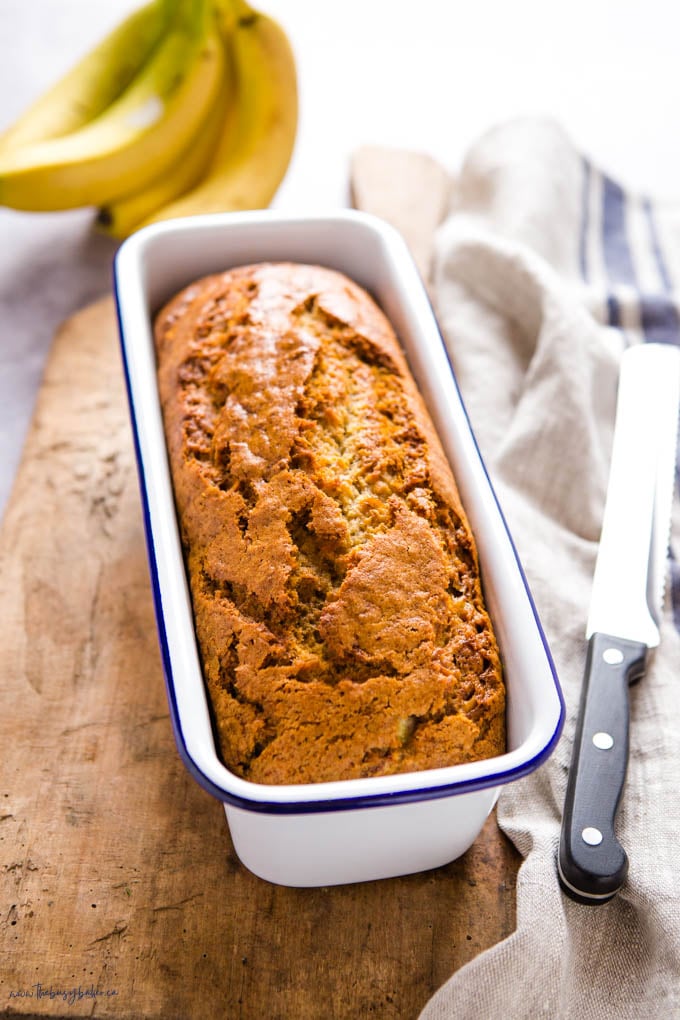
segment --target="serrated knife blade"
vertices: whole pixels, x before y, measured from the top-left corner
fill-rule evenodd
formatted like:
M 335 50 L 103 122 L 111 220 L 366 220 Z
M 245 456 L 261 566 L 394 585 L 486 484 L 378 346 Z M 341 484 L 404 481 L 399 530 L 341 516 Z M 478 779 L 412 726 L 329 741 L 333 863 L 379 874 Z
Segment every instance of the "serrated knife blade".
M 622 355 L 608 487 L 586 630 L 588 649 L 563 814 L 558 861 L 559 882 L 566 893 L 583 903 L 605 903 L 618 892 L 628 873 L 628 856 L 615 835 L 615 822 L 627 772 L 629 715 L 628 686 L 644 674 L 649 650 L 658 645 L 670 532 L 680 401 L 680 349 L 662 343 L 645 343 L 630 348 Z

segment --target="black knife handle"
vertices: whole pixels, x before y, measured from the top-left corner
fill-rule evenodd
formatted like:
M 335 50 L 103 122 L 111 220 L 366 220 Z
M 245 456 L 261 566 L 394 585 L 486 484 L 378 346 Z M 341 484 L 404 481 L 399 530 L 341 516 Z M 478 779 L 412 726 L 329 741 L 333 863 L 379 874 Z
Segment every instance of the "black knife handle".
M 590 638 L 564 808 L 558 862 L 560 883 L 565 893 L 582 903 L 599 904 L 611 899 L 623 884 L 628 871 L 628 857 L 614 833 L 614 824 L 625 781 L 628 759 L 629 703 L 628 686 L 644 672 L 647 645 L 596 633 Z

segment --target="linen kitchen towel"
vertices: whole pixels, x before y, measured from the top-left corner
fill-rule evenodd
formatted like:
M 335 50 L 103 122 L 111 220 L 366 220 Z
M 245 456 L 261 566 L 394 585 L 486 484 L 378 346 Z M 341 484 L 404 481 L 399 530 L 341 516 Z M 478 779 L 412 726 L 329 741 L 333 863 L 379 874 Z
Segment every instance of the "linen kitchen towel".
M 608 475 L 620 354 L 627 345 L 652 341 L 680 343 L 680 211 L 628 192 L 578 152 L 558 125 L 545 119 L 524 119 L 491 130 L 470 151 L 456 183 L 454 205 L 436 237 L 434 302 L 472 424 L 523 563 L 564 691 L 568 720 L 554 755 L 534 774 L 501 790 L 497 822 L 523 855 L 517 883 L 517 928 L 512 935 L 459 970 L 426 1005 L 420 1020 L 559 1020 L 650 1020 L 680 1016 L 680 799 L 680 571 L 671 551 L 680 548 L 680 509 L 676 484 L 668 588 L 660 644 L 642 681 L 631 689 L 630 763 L 616 831 L 631 860 L 627 881 L 615 899 L 600 906 L 579 905 L 563 895 L 557 880 L 556 861 L 563 804 L 586 651 L 585 629 Z

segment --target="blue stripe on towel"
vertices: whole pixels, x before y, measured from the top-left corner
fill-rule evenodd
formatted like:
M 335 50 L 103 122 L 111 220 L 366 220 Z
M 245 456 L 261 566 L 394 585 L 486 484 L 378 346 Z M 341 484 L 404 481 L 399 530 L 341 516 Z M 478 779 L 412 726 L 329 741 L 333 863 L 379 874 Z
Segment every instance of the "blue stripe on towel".
M 604 262 L 610 282 L 615 285 L 620 284 L 637 287 L 636 275 L 626 232 L 626 196 L 621 186 L 607 176 L 603 174 L 603 190 L 602 231 L 604 246 Z
M 587 255 L 588 236 L 590 229 L 590 198 L 591 176 L 591 165 L 588 159 L 582 156 L 583 178 L 582 187 L 581 220 L 579 240 L 579 260 L 581 275 L 584 281 L 588 281 L 589 277 L 588 254 Z
M 671 549 L 669 565 L 670 567 L 670 592 L 669 592 L 673 618 L 676 627 L 680 632 L 680 565 L 674 556 Z
M 609 292 L 607 295 L 608 325 L 619 328 L 621 327 L 621 314 L 619 301 L 613 293 Z
M 619 184 L 603 174 L 602 211 L 602 226 L 603 256 L 610 287 L 607 297 L 608 325 L 621 328 L 620 305 L 615 292 L 617 285 L 625 285 L 638 291 L 638 281 L 626 230 L 626 194 Z M 672 281 L 664 258 L 654 218 L 653 208 L 649 199 L 645 199 L 643 205 L 648 227 L 650 248 L 661 280 L 662 289 L 660 293 L 638 293 L 640 324 L 646 342 L 660 342 L 680 344 L 680 318 L 673 297 Z
M 680 344 L 680 319 L 673 295 L 673 285 L 663 253 L 655 221 L 653 207 L 649 198 L 645 198 L 642 205 L 647 223 L 650 245 L 661 282 L 663 295 L 640 295 L 641 321 L 646 340 L 650 341 Z
M 680 345 L 680 319 L 671 277 L 666 264 L 655 221 L 652 203 L 647 198 L 643 203 L 648 229 L 650 250 L 654 258 L 661 284 L 660 293 L 640 293 L 632 255 L 626 229 L 626 195 L 621 186 L 603 174 L 602 211 L 602 234 L 603 256 L 609 284 L 607 299 L 609 325 L 621 327 L 621 310 L 615 291 L 617 285 L 624 285 L 637 291 L 641 328 L 646 342 L 662 342 Z M 669 599 L 676 628 L 680 631 L 680 564 L 670 549 L 669 554 L 670 581 Z M 582 264 L 585 279 L 585 234 L 588 228 L 588 215 L 583 213 L 581 238 Z M 589 188 L 590 176 L 589 170 L 583 184 Z M 676 466 L 680 473 L 680 449 Z
M 680 322 L 676 308 L 673 303 L 664 296 L 641 294 L 639 298 L 641 327 L 647 342 L 669 343 L 677 345 L 680 341 Z
M 646 218 L 650 239 L 650 243 L 655 259 L 658 271 L 661 279 L 664 292 L 669 295 L 672 294 L 673 288 L 671 279 L 663 254 L 656 226 L 652 204 L 649 198 L 643 199 L 643 208 Z

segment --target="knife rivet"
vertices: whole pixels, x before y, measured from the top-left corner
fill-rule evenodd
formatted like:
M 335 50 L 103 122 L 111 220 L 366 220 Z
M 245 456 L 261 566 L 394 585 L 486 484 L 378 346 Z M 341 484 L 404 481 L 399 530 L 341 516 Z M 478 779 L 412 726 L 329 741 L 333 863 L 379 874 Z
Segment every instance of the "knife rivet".
M 601 731 L 594 734 L 592 738 L 592 742 L 597 749 L 608 750 L 612 748 L 614 744 L 614 740 L 611 734 Z
M 603 836 L 599 829 L 592 827 L 585 827 L 582 832 L 582 838 L 585 843 L 592 846 L 597 846 L 602 842 Z
M 614 647 L 606 648 L 602 655 L 604 662 L 610 665 L 617 665 L 621 663 L 624 657 L 622 652 L 618 649 Z

